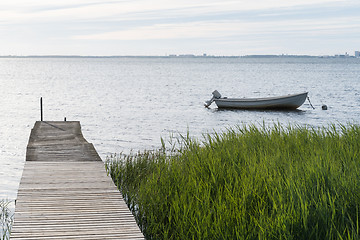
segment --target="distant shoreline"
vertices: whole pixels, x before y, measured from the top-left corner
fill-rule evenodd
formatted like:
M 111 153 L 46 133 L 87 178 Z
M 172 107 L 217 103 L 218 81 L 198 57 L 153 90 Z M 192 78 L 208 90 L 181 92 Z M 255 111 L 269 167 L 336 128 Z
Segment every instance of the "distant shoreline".
M 110 56 L 93 56 L 71 55 L 28 55 L 24 56 L 12 55 L 4 55 L 0 56 L 0 58 L 346 58 L 344 59 L 352 58 L 356 58 L 355 56 L 343 55 L 328 55 L 324 56 L 302 55 L 255 55 L 233 56 L 228 56 L 198 55 L 194 55 L 189 54 L 185 55 L 179 55 L 157 56 L 150 56 L 132 55 L 116 56 L 118 55 Z

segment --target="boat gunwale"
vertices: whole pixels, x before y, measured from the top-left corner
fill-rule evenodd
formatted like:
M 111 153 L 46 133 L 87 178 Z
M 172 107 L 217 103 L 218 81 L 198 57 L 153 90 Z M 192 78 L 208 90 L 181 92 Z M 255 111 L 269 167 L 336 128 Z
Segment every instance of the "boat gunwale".
M 221 101 L 238 102 L 251 102 L 268 101 L 284 99 L 288 98 L 301 96 L 303 95 L 307 95 L 308 93 L 309 92 L 304 92 L 302 93 L 296 94 L 292 94 L 275 97 L 254 98 L 217 98 L 214 99 L 215 103 L 217 101 Z

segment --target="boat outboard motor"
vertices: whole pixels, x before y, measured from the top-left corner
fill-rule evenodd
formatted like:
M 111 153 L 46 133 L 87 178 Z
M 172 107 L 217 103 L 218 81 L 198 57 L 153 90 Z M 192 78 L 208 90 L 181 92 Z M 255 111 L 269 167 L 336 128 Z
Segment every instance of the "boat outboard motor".
M 215 90 L 211 93 L 213 94 L 213 98 L 217 99 L 221 98 L 221 94 L 216 90 Z
M 206 106 L 204 107 L 209 107 L 212 103 L 214 100 L 214 99 L 218 99 L 221 98 L 221 94 L 216 90 L 212 92 L 213 96 L 209 101 L 206 101 L 204 105 Z

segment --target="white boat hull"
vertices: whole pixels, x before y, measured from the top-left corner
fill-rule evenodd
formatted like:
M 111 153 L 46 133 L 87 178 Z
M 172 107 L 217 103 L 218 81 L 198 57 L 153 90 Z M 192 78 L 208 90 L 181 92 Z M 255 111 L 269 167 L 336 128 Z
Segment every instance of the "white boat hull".
M 301 106 L 305 101 L 307 97 L 308 92 L 303 92 L 305 93 L 289 95 L 277 97 L 261 98 L 218 98 L 214 100 L 218 108 L 222 108 L 245 109 L 295 109 Z

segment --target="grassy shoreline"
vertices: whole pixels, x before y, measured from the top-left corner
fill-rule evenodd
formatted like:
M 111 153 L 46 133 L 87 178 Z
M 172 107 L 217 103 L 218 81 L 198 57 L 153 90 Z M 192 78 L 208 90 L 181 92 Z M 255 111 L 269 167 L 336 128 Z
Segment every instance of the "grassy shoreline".
M 6 200 L 0 200 L 0 226 L 1 224 L 0 231 L 0 240 L 5 240 L 9 239 L 13 220 L 13 216 L 9 208 L 8 207 L 11 202 Z
M 284 128 L 278 124 L 271 127 L 246 126 L 230 129 L 224 133 L 205 136 L 203 142 L 183 136 L 179 147 L 169 152 L 165 150 L 140 152 L 135 154 L 114 156 L 109 158 L 106 165 L 108 171 L 136 218 L 147 239 L 358 239 L 360 235 L 359 217 L 360 213 L 360 127 L 356 125 L 338 126 L 333 125 L 327 128 L 317 129 L 295 126 Z

